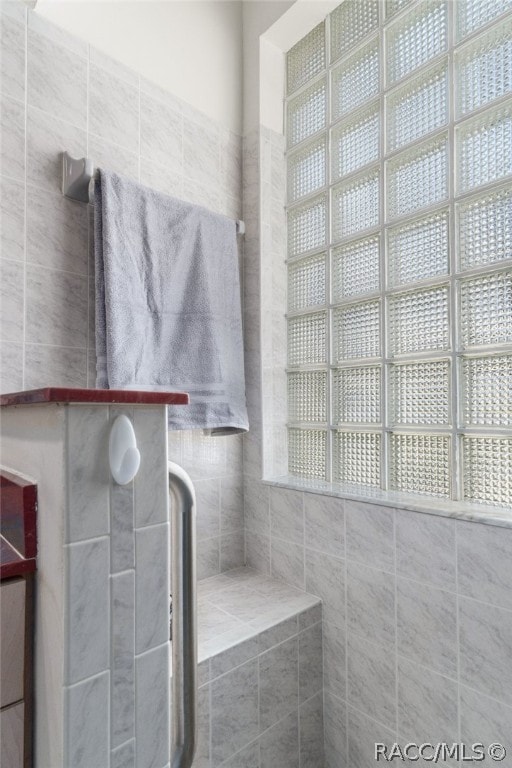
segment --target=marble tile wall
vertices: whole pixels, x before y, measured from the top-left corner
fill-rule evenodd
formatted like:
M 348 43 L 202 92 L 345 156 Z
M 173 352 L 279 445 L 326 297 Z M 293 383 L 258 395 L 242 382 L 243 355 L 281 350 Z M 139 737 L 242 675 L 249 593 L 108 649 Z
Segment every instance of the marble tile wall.
M 68 510 L 64 549 L 66 573 L 65 604 L 65 668 L 64 672 L 65 724 L 64 764 L 85 768 L 103 765 L 136 766 L 142 768 L 167 765 L 169 757 L 169 534 L 165 410 L 159 407 L 72 406 L 67 409 L 67 445 Z M 133 421 L 142 460 L 138 474 L 132 483 L 120 487 L 111 480 L 105 455 L 110 425 L 121 412 Z M 152 488 L 151 498 L 143 490 Z
M 486 525 L 263 485 L 258 490 L 258 515 L 249 512 L 247 536 L 250 543 L 253 529 L 269 556 L 268 569 L 272 576 L 323 598 L 323 649 L 325 768 L 367 768 L 375 740 L 402 741 L 492 742 L 501 740 L 505 746 L 511 748 L 512 698 L 512 604 L 509 592 L 512 581 L 512 529 Z M 252 548 L 248 543 L 248 560 L 252 560 Z
M 1 205 L 0 389 L 4 392 L 47 385 L 95 386 L 94 313 L 94 271 L 91 208 L 63 198 L 60 191 L 61 178 L 60 153 L 65 149 L 76 156 L 90 155 L 96 165 L 108 167 L 167 193 L 208 207 L 233 218 L 241 218 L 241 138 L 82 41 L 75 38 L 24 7 L 21 1 L 1 2 L 1 27 L 2 135 L 0 165 Z M 193 432 L 170 436 L 170 458 L 185 465 L 197 483 L 199 513 L 198 573 L 203 578 L 243 563 L 242 438 L 207 438 Z

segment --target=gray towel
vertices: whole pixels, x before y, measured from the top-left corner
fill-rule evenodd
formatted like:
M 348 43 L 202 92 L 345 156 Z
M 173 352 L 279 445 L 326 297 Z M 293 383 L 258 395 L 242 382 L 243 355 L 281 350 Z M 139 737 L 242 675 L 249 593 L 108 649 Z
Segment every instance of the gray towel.
M 235 222 L 195 205 L 166 196 L 118 174 L 101 170 L 95 185 L 95 252 L 97 387 L 159 391 L 180 390 L 190 393 L 191 406 L 169 406 L 169 425 L 172 430 L 202 428 L 217 434 L 229 434 L 247 430 L 239 277 Z

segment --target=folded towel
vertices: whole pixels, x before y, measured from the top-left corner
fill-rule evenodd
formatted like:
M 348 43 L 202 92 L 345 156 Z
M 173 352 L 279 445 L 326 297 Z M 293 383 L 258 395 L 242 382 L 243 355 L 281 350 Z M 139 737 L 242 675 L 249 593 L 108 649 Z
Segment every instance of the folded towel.
M 215 434 L 229 434 L 247 430 L 239 276 L 235 222 L 198 206 L 166 196 L 118 174 L 100 170 L 95 186 L 95 255 L 97 388 L 187 391 L 190 395 L 190 406 L 169 406 L 169 427 L 176 430 L 203 428 Z

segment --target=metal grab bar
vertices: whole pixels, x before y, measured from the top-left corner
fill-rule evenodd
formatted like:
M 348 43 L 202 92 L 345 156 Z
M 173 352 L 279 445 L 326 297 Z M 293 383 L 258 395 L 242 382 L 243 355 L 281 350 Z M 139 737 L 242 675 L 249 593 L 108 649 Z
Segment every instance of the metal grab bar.
M 194 487 L 187 473 L 177 464 L 168 461 L 169 492 L 171 497 L 171 562 L 172 584 L 172 745 L 171 768 L 190 768 L 194 757 L 196 741 L 197 704 L 196 700 L 197 682 L 196 578 L 195 511 L 196 507 Z

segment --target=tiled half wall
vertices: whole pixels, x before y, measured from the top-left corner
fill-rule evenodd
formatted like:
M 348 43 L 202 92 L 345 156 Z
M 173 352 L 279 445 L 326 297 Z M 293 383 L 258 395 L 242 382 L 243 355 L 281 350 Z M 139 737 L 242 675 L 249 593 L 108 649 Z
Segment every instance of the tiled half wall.
M 42 768 L 69 766 L 76 768 L 125 767 L 166 768 L 170 752 L 169 594 L 170 590 L 169 517 L 166 436 L 166 409 L 162 406 L 64 406 L 54 404 L 3 409 L 2 415 L 3 460 L 13 469 L 38 479 L 38 538 L 35 652 L 35 763 Z M 111 424 L 123 412 L 133 421 L 141 457 L 140 469 L 133 483 L 120 487 L 110 477 L 107 452 Z

